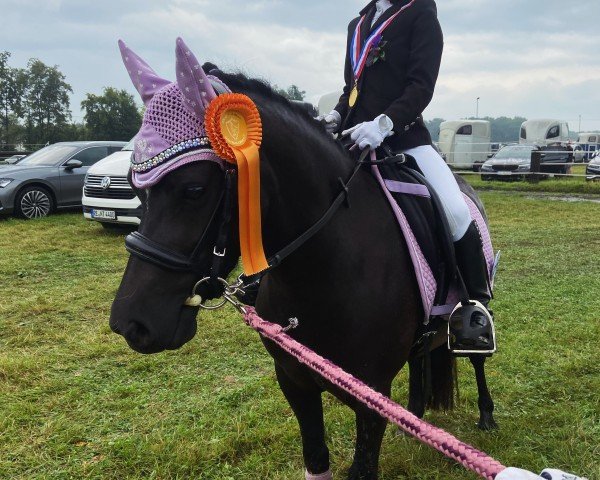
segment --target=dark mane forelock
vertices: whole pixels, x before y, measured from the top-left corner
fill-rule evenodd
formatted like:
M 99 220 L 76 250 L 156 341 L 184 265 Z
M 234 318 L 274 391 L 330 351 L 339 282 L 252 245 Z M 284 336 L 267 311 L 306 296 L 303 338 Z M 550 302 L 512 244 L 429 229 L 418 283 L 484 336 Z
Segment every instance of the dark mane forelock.
M 269 82 L 261 79 L 251 78 L 241 73 L 230 74 L 219 71 L 217 75 L 227 85 L 234 91 L 249 93 L 253 93 L 267 100 L 275 102 L 281 105 L 285 106 L 298 113 L 304 114 L 305 118 L 311 118 L 306 111 L 299 106 L 291 102 L 282 95 L 275 91 Z

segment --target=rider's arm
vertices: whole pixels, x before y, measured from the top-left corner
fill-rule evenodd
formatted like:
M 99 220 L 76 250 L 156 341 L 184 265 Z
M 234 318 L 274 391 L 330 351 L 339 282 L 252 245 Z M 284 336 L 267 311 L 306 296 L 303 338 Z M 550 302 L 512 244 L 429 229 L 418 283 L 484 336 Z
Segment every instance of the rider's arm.
M 443 47 L 443 34 L 437 18 L 435 3 L 431 2 L 417 17 L 412 27 L 411 47 L 407 70 L 407 85 L 402 95 L 389 106 L 384 113 L 392 120 L 395 130 L 398 131 L 410 124 L 422 113 L 431 101 L 439 71 Z

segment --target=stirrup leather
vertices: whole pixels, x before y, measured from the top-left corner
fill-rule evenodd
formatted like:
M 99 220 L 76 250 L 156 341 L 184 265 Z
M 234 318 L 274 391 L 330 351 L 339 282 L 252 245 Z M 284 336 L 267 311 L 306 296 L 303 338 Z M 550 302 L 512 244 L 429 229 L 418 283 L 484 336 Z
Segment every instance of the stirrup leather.
M 496 337 L 494 321 L 492 316 L 485 306 L 481 302 L 474 300 L 469 300 L 469 303 L 464 305 L 460 303 L 456 306 L 449 317 L 448 326 L 448 348 L 453 354 L 461 356 L 462 355 L 479 354 L 489 356 L 496 352 Z M 479 314 L 481 317 L 478 323 L 473 324 L 473 315 Z

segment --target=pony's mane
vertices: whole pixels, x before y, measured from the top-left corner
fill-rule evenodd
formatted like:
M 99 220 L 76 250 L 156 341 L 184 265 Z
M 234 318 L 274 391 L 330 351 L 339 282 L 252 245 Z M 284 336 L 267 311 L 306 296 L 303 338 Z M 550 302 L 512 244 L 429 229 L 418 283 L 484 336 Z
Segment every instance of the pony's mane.
M 327 133 L 322 123 L 316 120 L 300 105 L 292 102 L 276 91 L 267 81 L 249 77 L 242 73 L 225 73 L 212 64 L 204 64 L 211 67 L 205 70 L 220 79 L 233 91 L 247 94 L 259 100 L 259 105 L 267 111 L 286 116 L 289 120 L 293 121 L 295 127 L 298 131 L 315 137 L 321 141 L 323 148 L 330 152 L 335 151 L 348 159 L 348 152 L 337 142 L 332 141 L 331 135 Z

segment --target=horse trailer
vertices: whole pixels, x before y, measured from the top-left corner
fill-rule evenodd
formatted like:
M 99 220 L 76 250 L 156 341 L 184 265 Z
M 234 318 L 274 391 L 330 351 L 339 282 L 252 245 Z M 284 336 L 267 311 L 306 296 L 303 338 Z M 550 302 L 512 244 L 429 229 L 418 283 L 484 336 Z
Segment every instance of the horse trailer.
M 324 95 L 319 99 L 318 104 L 317 110 L 319 115 L 325 115 L 332 111 L 338 103 L 339 99 L 343 92 L 341 91 L 336 91 Z
M 491 125 L 489 121 L 483 120 L 460 120 L 458 121 L 445 121 L 440 124 L 440 128 L 438 146 L 450 166 L 457 168 L 472 168 L 474 164 L 481 164 L 486 161 L 491 151 Z
M 594 155 L 596 151 L 600 151 L 600 132 L 592 132 L 590 133 L 580 133 L 578 137 L 577 142 L 582 148 L 585 153 L 584 156 L 584 161 L 590 160 Z
M 568 123 L 557 119 L 536 119 L 523 122 L 521 126 L 519 144 L 536 144 L 541 146 L 559 142 L 569 142 L 569 130 Z

